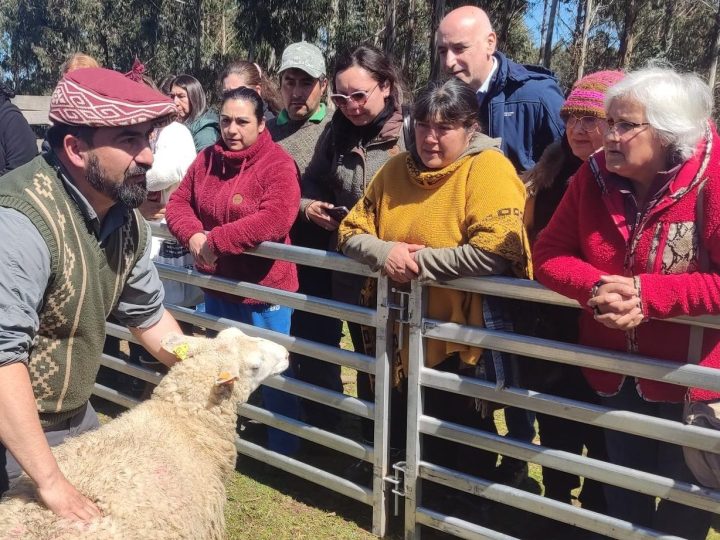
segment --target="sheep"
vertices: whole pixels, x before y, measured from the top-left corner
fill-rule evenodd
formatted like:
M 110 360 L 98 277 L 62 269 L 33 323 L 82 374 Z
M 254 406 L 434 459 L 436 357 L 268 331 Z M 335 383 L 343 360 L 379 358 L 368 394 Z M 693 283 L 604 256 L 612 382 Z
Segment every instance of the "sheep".
M 25 474 L 17 480 L 0 503 L 0 539 L 115 540 L 221 539 L 225 537 L 224 506 L 226 495 L 224 484 L 234 470 L 237 454 L 235 444 L 237 409 L 266 377 L 283 372 L 288 366 L 288 353 L 284 347 L 263 339 L 249 337 L 236 328 L 227 328 L 214 339 L 173 335 L 164 340 L 163 347 L 181 359 L 156 387 L 151 398 L 98 429 L 69 440 L 52 450 L 61 469 L 71 483 L 97 504 L 103 516 L 83 525 L 57 517 L 37 501 L 34 484 Z

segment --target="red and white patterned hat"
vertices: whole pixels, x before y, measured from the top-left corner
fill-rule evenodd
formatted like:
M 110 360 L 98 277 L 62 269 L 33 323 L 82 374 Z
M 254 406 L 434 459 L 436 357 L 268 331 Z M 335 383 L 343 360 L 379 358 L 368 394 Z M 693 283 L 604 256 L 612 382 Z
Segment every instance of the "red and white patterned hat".
M 62 78 L 52 94 L 49 115 L 50 120 L 54 123 L 95 127 L 114 127 L 132 125 L 156 120 L 156 126 L 164 125 L 174 120 L 177 113 L 174 103 L 167 97 L 146 85 L 131 80 L 119 72 L 102 68 L 86 68 L 71 71 Z

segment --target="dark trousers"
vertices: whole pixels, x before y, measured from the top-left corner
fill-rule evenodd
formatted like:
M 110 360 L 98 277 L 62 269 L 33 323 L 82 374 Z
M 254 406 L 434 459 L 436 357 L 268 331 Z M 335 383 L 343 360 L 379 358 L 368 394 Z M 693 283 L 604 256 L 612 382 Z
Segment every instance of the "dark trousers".
M 605 461 L 607 457 L 604 432 L 601 428 L 537 412 L 537 419 L 542 446 L 581 455 L 584 447 L 587 448 L 587 457 Z M 587 383 L 579 367 L 557 365 L 552 367 L 558 370 L 558 378 L 550 385 L 546 386 L 543 391 L 557 396 L 593 404 L 600 404 L 600 399 Z M 567 503 L 571 502 L 571 491 L 580 486 L 580 480 L 578 476 L 555 469 L 543 467 L 543 481 L 546 496 Z M 579 498 L 584 508 L 604 513 L 606 509 L 603 485 L 599 482 L 586 478 Z
M 292 336 L 331 346 L 338 347 L 342 334 L 342 321 L 313 313 L 297 310 L 293 312 L 290 332 Z M 296 379 L 341 393 L 343 389 L 340 366 L 308 356 L 292 353 L 290 357 Z M 331 271 L 320 268 L 298 266 L 299 292 L 322 298 L 331 298 Z M 308 422 L 324 429 L 333 429 L 339 421 L 339 410 L 310 400 L 303 399 L 301 404 Z
M 609 515 L 690 540 L 705 540 L 713 515 L 709 512 L 661 499 L 657 505 L 655 497 L 635 492 L 606 484 L 605 491 Z M 694 483 L 694 477 L 685 463 L 682 448 L 676 445 L 613 430 L 607 430 L 605 435 L 609 460 L 615 464 L 633 468 L 671 478 L 675 480 Z M 681 420 L 683 404 L 644 401 L 637 393 L 634 379 L 628 377 L 619 393 L 614 396 L 601 398 L 604 406 L 672 420 Z
M 462 444 L 430 436 L 424 436 L 424 456 L 428 461 L 475 476 L 488 479 L 494 479 L 497 454 Z M 496 426 L 492 413 L 484 417 L 476 407 L 475 398 L 431 388 L 424 388 L 424 411 L 427 415 L 497 435 Z M 457 373 L 471 377 L 475 368 L 466 367 L 457 355 L 452 355 L 433 369 L 446 372 Z

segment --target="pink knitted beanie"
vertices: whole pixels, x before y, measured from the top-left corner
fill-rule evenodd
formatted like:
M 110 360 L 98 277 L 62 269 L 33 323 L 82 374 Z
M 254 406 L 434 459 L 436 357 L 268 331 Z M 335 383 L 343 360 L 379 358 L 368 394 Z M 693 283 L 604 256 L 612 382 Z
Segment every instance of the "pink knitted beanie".
M 620 71 L 612 71 L 608 70 L 597 72 L 587 75 L 576 82 L 563 105 L 560 112 L 563 117 L 572 115 L 579 116 L 593 116 L 605 119 L 604 100 L 606 90 L 624 77 L 624 73 Z

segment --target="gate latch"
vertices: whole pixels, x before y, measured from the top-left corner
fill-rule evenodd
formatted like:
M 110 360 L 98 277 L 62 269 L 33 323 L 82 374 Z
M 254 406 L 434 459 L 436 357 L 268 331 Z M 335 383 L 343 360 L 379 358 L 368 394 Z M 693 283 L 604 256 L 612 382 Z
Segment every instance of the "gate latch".
M 397 335 L 398 343 L 402 345 L 403 341 L 404 324 L 409 324 L 409 316 L 408 301 L 410 293 L 394 287 L 390 291 L 395 295 L 396 301 L 389 301 L 388 306 L 389 309 L 397 312 L 396 323 L 398 323 Z
M 399 497 L 406 497 L 405 486 L 406 461 L 399 461 L 391 465 L 394 472 L 393 476 L 385 476 L 384 481 L 389 483 L 393 486 L 391 491 L 394 495 L 393 512 L 395 517 L 399 516 Z

